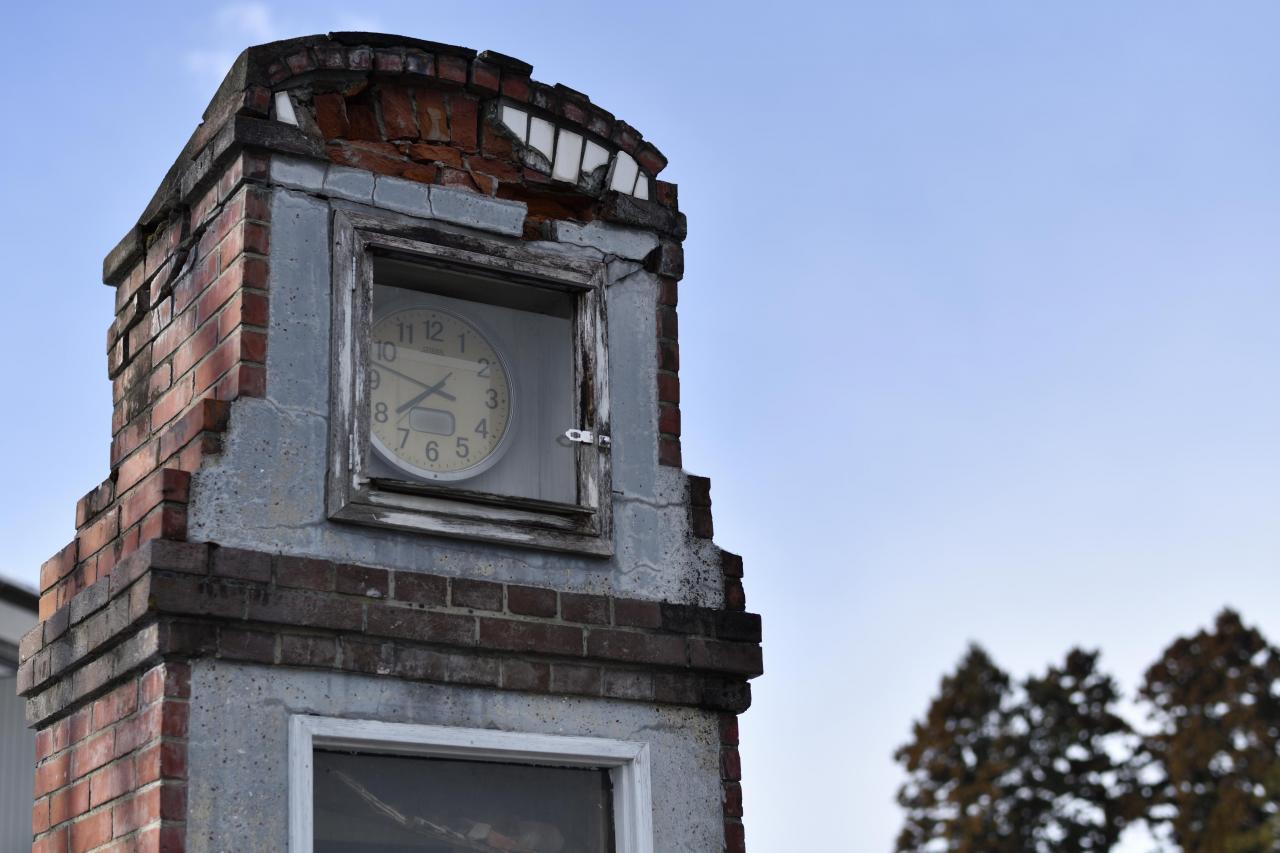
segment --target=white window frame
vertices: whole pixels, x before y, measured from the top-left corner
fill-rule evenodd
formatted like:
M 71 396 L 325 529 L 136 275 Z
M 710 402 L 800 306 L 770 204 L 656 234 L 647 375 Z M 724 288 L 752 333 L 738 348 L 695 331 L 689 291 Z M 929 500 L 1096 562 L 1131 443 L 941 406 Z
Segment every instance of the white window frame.
M 313 853 L 313 759 L 316 748 L 348 750 L 366 753 L 570 767 L 608 769 L 612 785 L 616 853 L 653 853 L 652 796 L 649 744 L 609 739 L 388 722 L 294 714 L 289 721 L 289 853 Z

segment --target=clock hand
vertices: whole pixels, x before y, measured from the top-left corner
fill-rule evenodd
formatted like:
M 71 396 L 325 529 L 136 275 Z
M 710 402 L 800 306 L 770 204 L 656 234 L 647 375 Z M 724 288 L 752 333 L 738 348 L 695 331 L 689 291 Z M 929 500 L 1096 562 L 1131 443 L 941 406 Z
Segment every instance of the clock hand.
M 375 362 L 377 369 L 386 371 L 408 380 L 424 388 L 434 388 L 431 392 L 439 395 L 450 401 L 456 401 L 456 396 L 442 390 L 441 386 L 443 382 L 435 386 L 429 386 L 425 383 L 409 375 L 389 367 L 385 363 L 376 361 Z M 421 400 L 421 396 L 415 399 Z
M 436 384 L 428 387 L 422 392 L 397 408 L 395 413 L 399 414 L 414 407 L 419 402 L 425 398 L 433 394 L 439 394 L 450 400 L 457 399 L 441 389 L 452 375 L 452 371 Z

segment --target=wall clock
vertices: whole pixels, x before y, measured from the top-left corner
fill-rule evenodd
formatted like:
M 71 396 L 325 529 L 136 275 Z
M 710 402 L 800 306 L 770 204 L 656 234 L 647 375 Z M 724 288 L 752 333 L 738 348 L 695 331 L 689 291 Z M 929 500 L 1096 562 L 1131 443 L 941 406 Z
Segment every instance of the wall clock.
M 437 307 L 421 306 L 389 311 L 374 320 L 370 339 L 369 386 L 371 441 L 376 451 L 391 465 L 412 477 L 437 481 L 460 480 L 476 476 L 498 462 L 508 443 L 514 412 L 514 389 L 505 361 L 494 338 L 481 330 L 473 319 Z

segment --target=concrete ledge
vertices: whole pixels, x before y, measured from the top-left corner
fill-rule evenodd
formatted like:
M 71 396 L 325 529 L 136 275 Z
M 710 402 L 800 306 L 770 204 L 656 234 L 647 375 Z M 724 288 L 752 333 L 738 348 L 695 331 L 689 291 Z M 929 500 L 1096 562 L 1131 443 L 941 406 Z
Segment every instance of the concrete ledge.
M 749 703 L 747 680 L 762 673 L 760 618 L 756 614 L 441 576 L 199 544 L 152 539 L 118 565 L 25 638 L 17 691 L 28 698 L 29 722 L 40 724 L 103 692 L 122 677 L 162 656 L 212 656 L 279 665 L 317 667 L 435 681 L 488 684 L 515 689 L 673 703 L 741 713 Z M 578 673 L 574 679 L 556 679 L 557 668 Z M 60 623 L 56 637 L 43 633 Z

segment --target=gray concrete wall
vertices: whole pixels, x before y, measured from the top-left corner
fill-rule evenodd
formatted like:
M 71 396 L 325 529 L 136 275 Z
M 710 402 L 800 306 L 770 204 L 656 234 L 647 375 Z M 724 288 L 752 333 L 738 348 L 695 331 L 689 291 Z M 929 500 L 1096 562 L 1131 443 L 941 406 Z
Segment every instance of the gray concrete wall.
M 337 673 L 241 665 L 214 660 L 193 663 L 190 723 L 187 849 L 191 853 L 235 850 L 239 853 L 276 853 L 287 850 L 288 754 L 288 717 L 296 713 L 389 721 L 497 729 L 505 731 L 600 737 L 647 742 L 651 748 L 655 850 L 664 853 L 702 853 L 723 849 L 718 724 L 714 714 L 693 709 L 594 699 L 568 698 L 452 686 L 443 686 Z
M 549 254 L 606 260 L 608 270 L 607 307 L 610 350 L 615 556 L 606 560 L 329 522 L 324 504 L 328 433 L 330 341 L 330 196 L 385 201 L 388 209 L 454 223 L 466 222 L 489 236 L 512 233 L 512 204 L 469 194 L 463 207 L 447 188 L 419 186 L 408 202 L 399 180 L 373 191 L 369 173 L 277 158 L 273 163 L 273 178 L 292 187 L 276 188 L 272 204 L 267 389 L 264 399 L 242 399 L 234 404 L 224 452 L 194 477 L 189 515 L 190 539 L 397 568 L 719 607 L 723 598 L 719 561 L 712 543 L 689 534 L 684 473 L 657 464 L 655 311 L 658 281 L 638 262 L 658 241 L 651 233 L 596 223 L 583 227 L 564 222 L 555 229 L 556 240 L 522 244 Z

